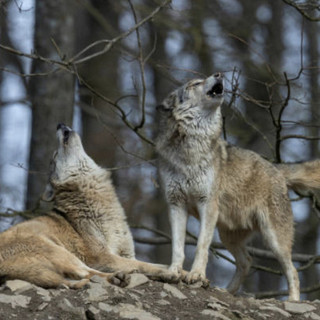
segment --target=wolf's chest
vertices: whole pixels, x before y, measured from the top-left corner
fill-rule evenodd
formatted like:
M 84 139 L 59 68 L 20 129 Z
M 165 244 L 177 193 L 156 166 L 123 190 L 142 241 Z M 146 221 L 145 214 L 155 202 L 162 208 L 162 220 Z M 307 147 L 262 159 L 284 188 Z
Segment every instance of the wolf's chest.
M 161 174 L 166 194 L 168 199 L 172 201 L 178 200 L 186 203 L 209 197 L 212 191 L 212 187 L 214 183 L 215 177 L 214 171 L 213 167 L 208 167 L 204 168 L 200 166 L 185 166 L 181 168 L 177 167 L 173 168 L 164 167 L 161 171 Z

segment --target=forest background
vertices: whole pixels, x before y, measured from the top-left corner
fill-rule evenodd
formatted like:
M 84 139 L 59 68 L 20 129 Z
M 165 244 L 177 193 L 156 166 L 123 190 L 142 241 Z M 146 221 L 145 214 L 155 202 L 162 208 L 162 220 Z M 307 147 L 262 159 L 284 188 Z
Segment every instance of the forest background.
M 319 59 L 320 47 L 319 34 L 320 6 L 318 0 L 172 0 L 122 0 L 116 1 L 94 0 L 0 0 L 0 231 L 23 219 L 41 213 L 43 209 L 39 200 L 46 184 L 50 159 L 56 146 L 55 133 L 57 123 L 63 122 L 80 132 L 86 152 L 100 165 L 112 169 L 114 184 L 135 236 L 137 258 L 169 264 L 171 259 L 170 230 L 165 202 L 160 189 L 153 141 L 156 134 L 156 107 L 169 92 L 191 78 L 207 76 L 218 71 L 225 73 L 227 92 L 223 108 L 225 137 L 230 143 L 253 150 L 274 162 L 295 162 L 319 158 L 319 108 L 320 104 L 319 77 Z M 299 269 L 304 298 L 313 299 L 320 298 L 319 216 L 312 199 L 290 193 L 296 224 L 294 251 L 295 264 Z M 260 297 L 281 296 L 286 285 L 278 265 L 258 239 L 249 244 L 256 261 L 242 289 Z M 222 248 L 216 233 L 207 272 L 212 284 L 225 287 L 234 272 L 233 257 Z M 191 217 L 188 226 L 189 233 L 185 268 L 189 270 L 194 254 L 198 222 Z

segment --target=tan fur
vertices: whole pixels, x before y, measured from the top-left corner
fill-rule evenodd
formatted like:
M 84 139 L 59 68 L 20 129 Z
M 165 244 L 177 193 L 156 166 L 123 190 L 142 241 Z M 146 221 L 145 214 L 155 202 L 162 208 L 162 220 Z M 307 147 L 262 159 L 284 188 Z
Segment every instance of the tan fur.
M 58 149 L 54 156 L 51 166 L 50 181 L 43 196 L 44 200 L 54 200 L 54 209 L 46 215 L 15 225 L 0 235 L 0 277 L 7 279 L 22 279 L 44 287 L 55 287 L 63 285 L 73 288 L 79 288 L 86 284 L 93 275 L 98 275 L 104 277 L 112 283 L 123 286 L 127 284 L 128 280 L 127 274 L 135 271 L 142 272 L 155 279 L 172 281 L 172 273 L 153 265 L 135 260 L 133 239 L 128 226 L 124 212 L 119 202 L 110 178 L 110 173 L 96 165 L 92 159 L 84 152 L 79 136 L 69 128 L 60 124 L 57 131 L 58 143 Z
M 211 242 L 215 226 L 217 226 L 222 241 L 235 258 L 236 264 L 236 272 L 228 287 L 230 292 L 236 292 L 250 269 L 251 259 L 246 249 L 245 244 L 253 233 L 259 231 L 266 243 L 271 249 L 282 266 L 289 284 L 289 300 L 299 300 L 299 281 L 297 273 L 291 261 L 291 253 L 293 238 L 293 218 L 287 192 L 286 180 L 282 172 L 254 152 L 231 146 L 221 139 L 222 121 L 220 106 L 223 100 L 223 79 L 220 73 L 203 80 L 199 79 L 190 81 L 169 95 L 160 107 L 160 124 L 156 147 L 160 157 L 160 172 L 165 193 L 169 207 L 169 214 L 171 223 L 173 243 L 171 271 L 179 274 L 184 260 L 184 249 L 187 215 L 192 214 L 200 220 L 200 230 L 195 258 L 191 271 L 184 279 L 187 283 L 199 281 L 206 282 L 205 272 L 208 258 L 208 249 Z
M 297 193 L 303 196 L 311 196 L 317 209 L 320 210 L 320 160 L 310 161 L 301 163 L 281 164 L 277 164 L 276 166 L 282 173 L 286 177 L 287 186 L 292 189 Z

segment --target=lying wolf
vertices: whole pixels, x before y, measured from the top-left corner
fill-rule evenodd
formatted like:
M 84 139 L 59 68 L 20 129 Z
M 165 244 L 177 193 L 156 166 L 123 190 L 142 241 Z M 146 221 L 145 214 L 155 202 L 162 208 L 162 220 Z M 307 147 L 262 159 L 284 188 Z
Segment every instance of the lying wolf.
M 57 130 L 58 148 L 53 157 L 49 182 L 43 197 L 46 201 L 54 200 L 54 207 L 52 211 L 44 215 L 16 225 L 0 234 L 0 277 L 7 279 L 22 279 L 43 287 L 54 287 L 65 285 L 71 288 L 79 288 L 86 284 L 94 274 L 106 278 L 109 282 L 123 286 L 127 284 L 128 278 L 126 274 L 135 271 L 141 272 L 155 279 L 166 280 L 171 278 L 172 273 L 150 264 L 135 260 L 133 239 L 128 226 L 123 209 L 118 200 L 108 171 L 98 166 L 85 152 L 78 134 L 60 123 Z
M 217 225 L 222 242 L 235 258 L 236 272 L 228 287 L 230 292 L 236 293 L 250 269 L 251 259 L 244 245 L 255 231 L 259 232 L 282 266 L 289 285 L 289 300 L 299 300 L 299 278 L 291 260 L 291 254 L 294 230 L 293 225 L 293 217 L 287 193 L 287 185 L 307 194 L 309 189 L 319 189 L 320 181 L 319 162 L 291 166 L 287 165 L 274 166 L 254 152 L 231 146 L 221 139 L 222 119 L 220 107 L 223 101 L 224 87 L 222 74 L 218 73 L 204 80 L 200 79 L 190 81 L 170 94 L 158 108 L 160 112 L 160 123 L 156 146 L 160 159 L 160 174 L 169 208 L 173 245 L 171 271 L 177 274 L 181 272 L 184 259 L 184 246 L 188 213 L 200 219 L 200 230 L 195 257 L 191 271 L 184 279 L 188 284 L 198 281 L 207 282 L 205 274 L 208 257 L 208 249 L 211 243 L 215 226 Z

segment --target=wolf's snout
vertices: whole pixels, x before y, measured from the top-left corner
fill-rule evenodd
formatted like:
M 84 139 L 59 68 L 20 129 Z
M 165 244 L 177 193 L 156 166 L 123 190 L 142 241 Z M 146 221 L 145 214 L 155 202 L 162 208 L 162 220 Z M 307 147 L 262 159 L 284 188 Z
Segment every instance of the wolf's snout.
M 222 79 L 223 77 L 223 73 L 217 72 L 219 73 L 215 73 L 214 76 L 214 78 L 218 79 Z
M 68 142 L 69 137 L 71 132 L 72 132 L 72 129 L 65 125 L 66 124 L 60 123 L 57 126 L 57 131 L 61 130 L 63 137 L 63 141 L 64 143 Z
M 62 130 L 63 132 L 67 131 L 71 132 L 69 131 L 72 131 L 72 129 L 64 124 L 65 123 L 59 123 L 57 126 L 57 130 Z
M 61 129 L 66 126 L 62 123 L 59 123 L 57 126 L 57 130 Z

